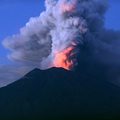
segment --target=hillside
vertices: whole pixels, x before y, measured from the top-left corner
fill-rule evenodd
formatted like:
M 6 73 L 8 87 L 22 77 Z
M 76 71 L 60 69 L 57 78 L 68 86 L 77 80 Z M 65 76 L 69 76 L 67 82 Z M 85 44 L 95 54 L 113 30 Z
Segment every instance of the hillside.
M 61 68 L 52 68 L 47 70 L 43 70 L 35 69 L 24 76 L 24 77 L 17 81 L 7 86 L 0 89 L 0 118 L 1 120 L 8 119 L 16 119 L 14 120 L 22 119 L 20 120 L 27 119 L 33 119 L 31 120 L 41 119 L 39 120 L 46 119 L 46 120 L 53 119 L 57 120 L 59 119 L 63 120 L 64 119 L 74 120 L 79 119 L 83 120 L 90 119 L 103 119 L 107 120 L 108 119 L 112 119 L 114 120 L 120 117 L 119 113 L 120 111 L 120 88 L 104 80 L 98 80 L 94 78 L 93 79 L 88 76 L 86 78 L 82 78 L 79 74 L 76 73 L 71 71 L 67 71 Z

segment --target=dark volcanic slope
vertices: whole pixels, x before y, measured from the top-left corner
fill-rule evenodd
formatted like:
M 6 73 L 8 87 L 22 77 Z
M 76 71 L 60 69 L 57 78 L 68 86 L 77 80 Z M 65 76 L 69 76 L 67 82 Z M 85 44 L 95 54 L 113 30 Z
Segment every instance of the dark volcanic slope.
M 95 120 L 100 119 L 110 119 L 110 118 L 114 120 L 119 117 L 120 109 L 120 88 L 119 88 L 104 80 L 90 79 L 89 80 L 89 76 L 85 78 L 83 78 L 79 75 L 78 75 L 73 72 L 67 71 L 63 69 L 51 68 L 53 69 L 43 70 L 35 69 L 18 81 L 11 84 L 6 87 L 0 89 L 0 120 L 5 119 L 14 119 L 18 120 L 18 118 L 22 120 L 25 119 L 31 119 L 35 120 L 39 118 L 41 119 L 39 120 L 46 119 L 65 119 L 72 119 L 74 120 L 78 118 L 85 119 L 89 118 L 87 119 L 94 118 Z

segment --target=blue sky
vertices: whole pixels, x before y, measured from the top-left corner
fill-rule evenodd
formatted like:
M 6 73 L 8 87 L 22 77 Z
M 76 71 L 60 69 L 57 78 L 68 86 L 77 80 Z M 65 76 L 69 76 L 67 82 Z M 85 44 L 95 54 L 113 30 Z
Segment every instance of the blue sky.
M 105 21 L 107 29 L 108 28 L 112 28 L 116 30 L 120 30 L 120 12 L 119 14 L 120 8 L 120 0 L 109 0 L 109 8 L 107 12 L 105 18 L 106 16 L 106 21 Z
M 4 0 L 2 1 L 4 2 L 0 1 L 0 16 L 3 16 L 0 19 L 0 64 L 4 64 L 9 63 L 9 62 L 6 57 L 6 55 L 8 51 L 1 45 L 1 41 L 8 36 L 11 36 L 13 34 L 18 33 L 20 28 L 24 26 L 28 21 L 30 17 L 38 16 L 42 10 L 43 8 L 43 1 L 41 0 L 29 0 L 29 1 L 27 0 L 23 1 L 17 0 L 19 1 L 12 0 L 6 1 L 8 0 Z
M 10 62 L 11 61 L 8 61 L 6 56 L 8 51 L 1 45 L 2 40 L 8 36 L 11 36 L 13 34 L 18 33 L 20 28 L 24 26 L 28 21 L 30 17 L 38 16 L 40 13 L 44 8 L 44 1 L 42 0 L 20 0 L 1 0 L 0 3 L 0 17 L 1 15 L 0 22 L 0 64 L 6 64 Z M 118 0 L 109 0 L 110 2 L 110 6 L 106 14 L 105 19 L 105 26 L 108 28 L 112 28 L 116 30 L 120 30 L 120 13 L 119 15 L 120 7 L 120 1 Z

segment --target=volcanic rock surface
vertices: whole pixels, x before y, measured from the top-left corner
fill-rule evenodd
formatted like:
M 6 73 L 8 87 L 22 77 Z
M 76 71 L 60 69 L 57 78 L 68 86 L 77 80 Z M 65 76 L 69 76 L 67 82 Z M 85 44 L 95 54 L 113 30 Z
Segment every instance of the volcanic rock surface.
M 34 120 L 38 119 L 41 120 L 49 120 L 53 119 L 58 120 L 58 119 L 62 120 L 66 119 L 73 120 L 79 119 L 83 120 L 90 119 L 95 119 L 95 120 L 99 119 L 103 120 L 103 119 L 107 120 L 112 119 L 114 120 L 120 117 L 119 112 L 120 114 L 120 88 L 107 81 L 103 80 L 98 80 L 94 78 L 89 78 L 89 76 L 84 77 L 84 78 L 78 73 L 76 73 L 72 71 L 68 71 L 61 68 L 50 68 L 52 69 L 45 70 L 35 69 L 24 76 L 24 77 L 17 81 L 7 86 L 0 89 L 0 120 L 9 119 L 16 119 L 14 120 L 22 119 L 20 120 L 26 119 L 24 120 L 30 119 Z

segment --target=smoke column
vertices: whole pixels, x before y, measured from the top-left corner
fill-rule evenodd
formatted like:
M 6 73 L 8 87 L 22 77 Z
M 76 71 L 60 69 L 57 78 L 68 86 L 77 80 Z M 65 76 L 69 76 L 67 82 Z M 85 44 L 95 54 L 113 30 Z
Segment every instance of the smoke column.
M 92 42 L 95 38 L 97 42 L 97 35 L 98 37 L 100 32 L 104 30 L 103 24 L 104 16 L 107 7 L 107 3 L 106 0 L 45 0 L 45 5 L 46 9 L 40 15 L 40 16 L 32 18 L 30 20 L 26 25 L 26 26 L 20 29 L 20 33 L 7 38 L 3 41 L 3 45 L 7 48 L 11 50 L 11 54 L 8 55 L 9 59 L 10 59 L 27 64 L 31 64 L 38 67 L 42 69 L 46 69 L 50 67 L 62 67 L 68 70 L 73 69 L 77 64 L 77 54 L 80 54 L 79 50 L 77 49 L 79 45 L 83 45 L 86 41 Z
M 52 55 L 51 66 L 60 67 L 62 67 L 68 70 L 72 69 L 77 62 L 75 53 L 77 45 L 82 41 L 81 39 L 83 34 L 86 32 L 87 32 L 87 25 L 85 19 L 84 19 L 76 14 L 80 13 L 79 12 L 77 8 L 77 5 L 78 1 L 76 0 L 73 1 L 61 0 L 57 2 L 48 0 L 46 0 L 46 6 L 47 10 L 46 11 L 50 12 L 51 10 L 51 15 L 53 16 L 54 20 L 54 27 L 50 32 L 50 33 L 52 40 L 52 49 L 51 53 L 49 57 L 51 58 Z M 52 3 L 54 4 L 51 4 Z

